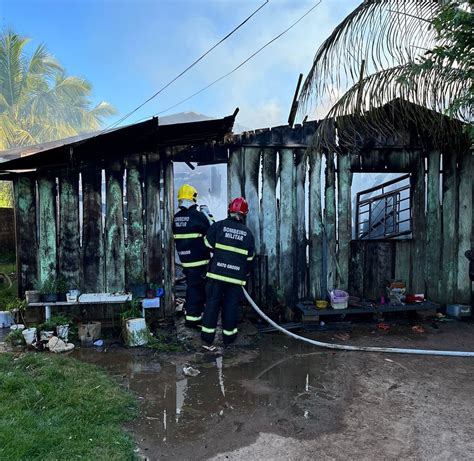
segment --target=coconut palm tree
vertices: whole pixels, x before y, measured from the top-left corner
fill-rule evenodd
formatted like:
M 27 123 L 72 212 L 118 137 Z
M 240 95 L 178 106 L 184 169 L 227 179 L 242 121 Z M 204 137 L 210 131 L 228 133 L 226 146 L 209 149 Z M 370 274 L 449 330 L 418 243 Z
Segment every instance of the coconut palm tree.
M 9 30 L 2 33 L 0 40 L 0 150 L 58 139 L 88 131 L 99 130 L 104 119 L 115 112 L 114 108 L 106 102 L 102 102 L 92 108 L 89 98 L 91 91 L 91 83 L 81 78 L 67 75 L 60 65 L 47 51 L 44 45 L 39 45 L 30 57 L 26 54 L 25 47 L 30 40 Z
M 472 116 L 473 80 L 472 62 L 474 58 L 471 30 L 472 13 L 468 2 L 449 0 L 365 0 L 338 25 L 317 51 L 311 68 L 302 89 L 302 106 L 307 110 L 313 105 L 329 104 L 330 110 L 318 128 L 314 140 L 315 147 L 336 150 L 342 141 L 335 136 L 334 124 L 345 133 L 344 142 L 353 147 L 357 142 L 357 134 L 362 130 L 380 134 L 394 132 L 384 112 L 376 109 L 397 98 L 428 108 L 433 111 L 418 111 L 413 104 L 399 104 L 397 118 L 429 128 L 432 133 L 443 133 L 435 127 L 445 126 L 446 118 L 438 115 L 445 112 L 451 117 L 470 122 Z

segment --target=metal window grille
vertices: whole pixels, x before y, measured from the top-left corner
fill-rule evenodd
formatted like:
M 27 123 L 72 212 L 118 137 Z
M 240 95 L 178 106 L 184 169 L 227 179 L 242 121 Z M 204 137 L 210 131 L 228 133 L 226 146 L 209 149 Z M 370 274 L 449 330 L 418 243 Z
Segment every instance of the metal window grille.
M 373 239 L 396 238 L 402 236 L 409 236 L 412 231 L 410 189 L 410 174 L 408 174 L 366 190 L 362 191 L 357 194 L 356 211 L 356 235 L 357 239 Z

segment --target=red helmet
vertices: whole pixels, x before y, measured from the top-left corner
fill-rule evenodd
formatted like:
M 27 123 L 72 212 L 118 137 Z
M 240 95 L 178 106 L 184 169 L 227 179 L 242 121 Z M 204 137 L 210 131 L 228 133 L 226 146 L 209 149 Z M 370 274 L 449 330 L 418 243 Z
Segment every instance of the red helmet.
M 232 200 L 229 205 L 228 210 L 231 213 L 239 213 L 245 216 L 248 212 L 248 204 L 246 200 L 242 197 L 239 197 Z

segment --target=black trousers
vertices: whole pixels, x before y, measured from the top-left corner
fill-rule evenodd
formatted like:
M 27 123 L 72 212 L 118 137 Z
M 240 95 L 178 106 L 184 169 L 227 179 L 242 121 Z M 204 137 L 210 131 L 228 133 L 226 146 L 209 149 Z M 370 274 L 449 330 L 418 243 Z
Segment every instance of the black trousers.
M 229 344 L 235 340 L 237 335 L 237 323 L 239 311 L 242 299 L 242 286 L 231 283 L 208 279 L 206 288 L 207 296 L 207 300 L 202 322 L 201 336 L 204 341 L 211 345 L 214 340 L 219 312 L 222 307 L 222 316 L 223 340 L 225 345 Z
M 201 324 L 202 315 L 204 308 L 206 297 L 206 280 L 205 276 L 207 271 L 207 265 L 204 265 L 193 268 L 188 268 L 183 270 L 186 277 L 186 281 L 187 285 L 186 294 L 185 310 L 186 314 L 185 321 L 186 326 L 192 327 L 196 327 Z

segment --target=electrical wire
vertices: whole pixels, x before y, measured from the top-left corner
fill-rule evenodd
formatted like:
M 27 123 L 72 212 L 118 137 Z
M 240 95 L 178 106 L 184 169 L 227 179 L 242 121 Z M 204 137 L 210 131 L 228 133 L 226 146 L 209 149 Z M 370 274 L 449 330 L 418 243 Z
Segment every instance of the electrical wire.
M 308 15 L 320 4 L 322 0 L 320 0 L 303 15 L 283 31 L 268 42 L 252 54 L 233 69 L 227 73 L 218 78 L 203 88 L 199 90 L 191 95 L 181 100 L 177 103 L 159 112 L 154 115 L 159 115 L 168 111 L 189 100 L 194 97 L 203 92 L 212 86 L 230 75 L 239 69 L 243 66 L 249 61 L 272 43 L 278 39 L 289 31 L 294 27 Z
M 216 43 L 203 54 L 176 76 L 157 91 L 151 96 L 127 114 L 117 121 L 103 130 L 106 131 L 116 126 L 124 121 L 161 93 L 191 69 L 222 43 L 226 40 L 231 36 L 244 25 L 265 6 L 270 1 L 267 0 L 254 11 L 243 21 L 230 32 Z

